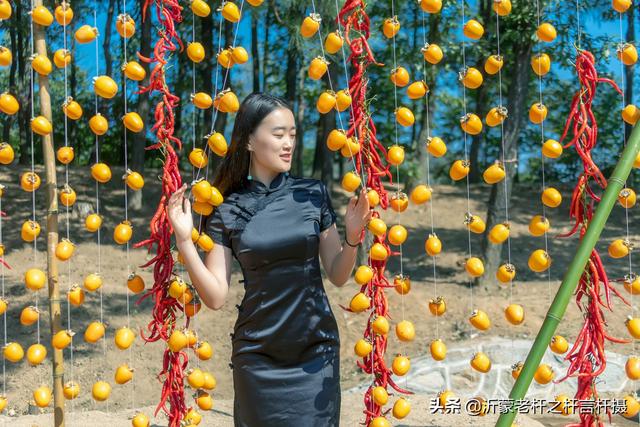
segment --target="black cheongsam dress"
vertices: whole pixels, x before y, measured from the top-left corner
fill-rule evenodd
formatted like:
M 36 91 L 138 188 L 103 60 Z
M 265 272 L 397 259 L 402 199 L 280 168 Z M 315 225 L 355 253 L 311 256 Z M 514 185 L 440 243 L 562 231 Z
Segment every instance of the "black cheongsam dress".
M 341 397 L 339 367 L 340 343 L 337 324 L 324 289 L 319 260 L 319 233 L 337 221 L 327 188 L 321 180 L 296 177 L 282 171 L 268 186 L 257 180 L 250 180 L 246 187 L 227 196 L 208 218 L 205 229 L 215 242 L 231 248 L 242 269 L 245 291 L 232 337 L 232 362 L 234 390 L 234 427 L 339 427 Z

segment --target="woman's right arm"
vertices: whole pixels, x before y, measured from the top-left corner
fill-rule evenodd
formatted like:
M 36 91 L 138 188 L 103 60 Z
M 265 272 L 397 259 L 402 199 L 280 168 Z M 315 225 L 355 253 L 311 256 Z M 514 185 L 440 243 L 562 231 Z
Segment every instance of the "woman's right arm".
M 203 303 L 208 307 L 215 310 L 220 309 L 224 304 L 228 291 L 231 273 L 231 260 L 232 256 L 231 249 L 219 244 L 214 244 L 213 249 L 206 254 L 204 264 L 191 238 L 185 240 L 177 241 L 177 246 L 180 253 L 185 262 L 185 266 L 193 285 L 196 289 Z
M 203 303 L 208 307 L 215 310 L 220 309 L 224 304 L 228 291 L 231 273 L 231 264 L 232 254 L 231 249 L 219 244 L 215 244 L 212 250 L 208 252 L 203 263 L 191 238 L 191 232 L 193 228 L 193 222 L 190 201 L 183 196 L 188 184 L 185 184 L 173 194 L 168 201 L 168 216 L 176 237 L 176 244 L 179 252 L 183 258 L 185 267 L 195 288 Z

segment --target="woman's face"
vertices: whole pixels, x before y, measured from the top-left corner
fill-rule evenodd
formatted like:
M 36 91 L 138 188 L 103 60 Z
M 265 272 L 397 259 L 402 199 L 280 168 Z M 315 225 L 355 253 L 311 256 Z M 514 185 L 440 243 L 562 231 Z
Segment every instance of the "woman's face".
M 293 114 L 288 108 L 278 108 L 266 116 L 250 136 L 249 143 L 252 150 L 252 161 L 256 167 L 279 172 L 290 171 L 296 140 L 296 133 L 295 122 Z

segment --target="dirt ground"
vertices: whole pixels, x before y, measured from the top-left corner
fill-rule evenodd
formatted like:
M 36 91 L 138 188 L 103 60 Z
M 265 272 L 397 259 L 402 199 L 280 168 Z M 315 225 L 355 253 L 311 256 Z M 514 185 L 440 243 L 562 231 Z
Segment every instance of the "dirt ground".
M 404 297 L 394 291 L 388 293 L 393 324 L 403 318 L 412 321 L 416 328 L 416 340 L 402 344 L 392 336 L 387 351 L 388 363 L 398 351 L 412 357 L 426 354 L 431 339 L 441 337 L 450 348 L 475 337 L 475 331 L 467 320 L 474 307 L 488 312 L 493 327 L 479 335 L 534 339 L 576 246 L 577 238 L 549 240 L 549 251 L 553 260 L 550 280 L 543 274 L 532 273 L 527 267 L 527 257 L 532 250 L 545 247 L 543 238 L 529 236 L 526 227 L 531 216 L 540 213 L 539 188 L 515 187 L 511 210 L 511 259 L 518 271 L 513 287 L 495 284 L 479 288 L 469 286 L 463 264 L 468 254 L 468 235 L 463 223 L 467 202 L 464 185 L 436 185 L 431 205 L 412 206 L 400 216 L 391 210 L 381 216 L 390 225 L 399 219 L 409 232 L 408 240 L 402 247 L 402 271 L 411 277 L 412 291 Z M 78 333 L 73 342 L 73 361 L 70 349 L 65 351 L 65 380 L 79 381 L 82 392 L 78 398 L 67 403 L 73 425 L 74 414 L 81 419 L 79 426 L 90 416 L 94 425 L 126 425 L 132 408 L 145 408 L 149 414 L 160 396 L 160 384 L 156 377 L 161 367 L 162 348 L 160 343 L 146 343 L 138 336 L 131 350 L 119 351 L 112 342 L 115 329 L 128 324 L 139 332 L 149 322 L 152 305 L 150 298 L 137 305 L 135 296 L 127 298 L 126 280 L 128 271 L 135 269 L 149 286 L 152 281 L 152 271 L 136 268 L 150 258 L 145 250 L 131 250 L 128 257 L 124 248 L 113 243 L 112 230 L 124 217 L 124 201 L 122 171 L 114 168 L 112 181 L 101 187 L 100 210 L 104 217 L 101 245 L 97 246 L 97 236 L 83 229 L 84 219 L 72 213 L 69 218 L 69 236 L 77 246 L 71 261 L 59 264 L 59 282 L 62 292 L 62 322 Z M 32 245 L 20 241 L 20 225 L 31 216 L 31 195 L 19 189 L 19 174 L 27 170 L 16 167 L 11 173 L 1 170 L 0 181 L 6 185 L 2 208 L 8 215 L 2 219 L 2 238 L 11 270 L 4 270 L 4 292 L 9 302 L 7 314 L 7 341 L 18 341 L 25 349 L 38 340 L 37 326 L 22 326 L 18 320 L 23 306 L 37 304 L 41 311 L 40 338 L 49 349 L 49 318 L 46 290 L 35 294 L 23 287 L 23 276 L 26 269 L 36 266 L 44 269 L 46 262 L 44 230 L 38 239 L 36 255 Z M 224 425 L 232 409 L 233 389 L 230 366 L 231 334 L 243 292 L 240 271 L 235 261 L 228 301 L 220 311 L 203 310 L 196 318 L 194 327 L 199 336 L 213 344 L 214 357 L 198 365 L 214 374 L 218 384 L 213 392 L 216 410 L 205 416 L 208 425 Z M 339 289 L 325 279 L 325 287 L 340 329 L 342 390 L 348 389 L 371 379 L 357 367 L 352 345 L 362 336 L 367 315 L 346 313 L 337 304 L 346 305 L 359 288 L 353 281 Z M 27 416 L 32 389 L 51 382 L 51 365 L 49 361 L 33 368 L 25 361 L 17 364 L 6 362 L 6 392 L 9 402 L 6 412 L 19 417 L 11 419 L 11 425 L 50 425 L 51 414 Z M 129 213 L 134 227 L 134 242 L 148 237 L 148 221 L 158 200 L 159 182 L 156 174 L 147 171 L 143 212 Z M 83 306 L 68 308 L 64 294 L 72 283 L 81 283 L 85 275 L 99 271 L 105 284 L 97 293 L 87 293 Z M 443 417 L 428 418 L 428 395 L 419 400 L 416 395 L 412 414 L 398 425 L 454 425 L 467 422 Z M 68 180 L 82 202 L 95 202 L 95 187 L 88 170 L 72 168 Z M 627 337 L 624 318 L 637 311 L 637 297 L 632 300 L 633 309 L 614 298 L 614 312 L 605 314 L 613 336 Z M 617 205 L 597 247 L 605 254 L 608 241 L 625 236 L 625 211 Z M 431 229 L 429 207 L 433 207 L 434 227 L 443 243 L 443 252 L 436 262 L 437 288 L 433 280 L 433 262 L 424 252 L 424 241 Z M 553 233 L 569 229 L 567 210 L 571 189 L 563 188 L 564 201 L 560 207 L 549 212 Z M 572 302 L 557 332 L 572 341 L 581 323 L 581 314 Z M 107 326 L 107 337 L 98 344 L 87 344 L 82 338 L 86 324 L 102 318 Z M 354 414 L 342 424 L 351 426 L 364 419 L 361 411 L 362 397 L 344 395 L 343 414 Z M 489 185 L 477 185 L 471 189 L 471 211 L 484 217 Z M 109 381 L 114 389 L 108 402 L 97 404 L 90 396 L 91 385 L 100 378 Z M 523 304 L 527 319 L 518 327 L 507 324 L 502 311 L 510 302 Z M 113 372 L 123 362 L 135 368 L 134 380 L 123 386 L 113 384 Z M 447 302 L 448 312 L 437 321 L 428 311 L 428 300 L 441 294 Z M 615 260 L 603 255 L 611 278 L 619 278 L 628 272 L 627 260 Z M 333 204 L 338 214 L 340 228 L 348 195 L 336 186 L 333 193 Z M 40 224 L 45 227 L 45 186 L 36 192 L 36 207 Z M 637 206 L 628 211 L 633 241 L 638 241 L 639 214 Z M 606 344 L 609 350 L 624 354 L 635 354 L 635 345 Z M 389 275 L 400 272 L 400 260 L 396 257 L 388 263 Z M 63 206 L 59 216 L 61 237 L 66 235 L 66 213 Z M 472 235 L 471 246 L 474 256 L 480 253 L 480 236 Z M 562 425 L 567 420 L 544 417 L 541 425 Z M 629 425 L 617 416 L 615 425 Z M 486 425 L 474 418 L 471 425 Z M 58 179 L 64 178 L 64 169 L 59 169 Z M 620 284 L 615 284 L 629 298 Z

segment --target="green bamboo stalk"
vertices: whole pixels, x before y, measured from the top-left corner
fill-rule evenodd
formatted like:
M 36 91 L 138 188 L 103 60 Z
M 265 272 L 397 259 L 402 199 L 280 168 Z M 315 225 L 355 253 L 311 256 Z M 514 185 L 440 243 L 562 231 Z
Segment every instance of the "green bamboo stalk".
M 598 240 L 620 192 L 626 182 L 640 149 L 640 126 L 635 125 L 625 148 L 610 178 L 606 189 L 574 257 L 565 274 L 561 285 L 550 307 L 539 332 L 525 361 L 522 369 L 510 393 L 509 411 L 501 414 L 497 421 L 496 427 L 511 427 L 516 414 L 513 409 L 515 402 L 524 398 L 535 373 L 557 328 L 566 311 L 567 306 L 570 301 L 592 251 Z

